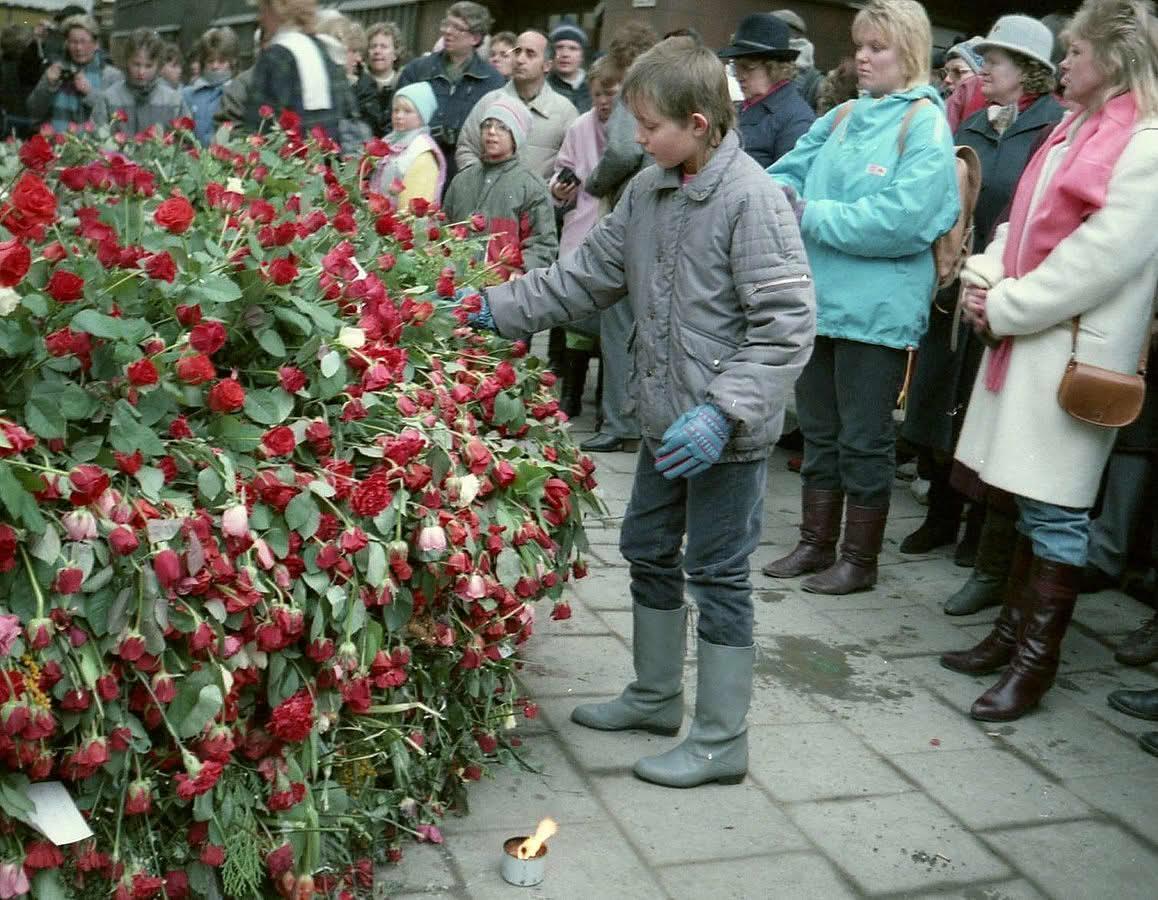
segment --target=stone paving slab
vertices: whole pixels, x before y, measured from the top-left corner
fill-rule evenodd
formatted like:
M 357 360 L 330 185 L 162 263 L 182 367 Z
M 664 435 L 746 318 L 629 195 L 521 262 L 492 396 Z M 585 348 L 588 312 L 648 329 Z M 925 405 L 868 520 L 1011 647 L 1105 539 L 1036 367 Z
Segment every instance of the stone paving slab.
M 796 579 L 768 579 L 758 569 L 794 546 L 800 517 L 798 476 L 783 469 L 788 454 L 778 451 L 771 461 L 762 540 L 752 562 L 757 651 L 750 729 L 750 775 L 741 785 L 669 790 L 634 780 L 630 766 L 640 757 L 662 752 L 680 740 L 636 732 L 607 733 L 581 728 L 568 718 L 575 704 L 615 697 L 631 677 L 629 573 L 616 547 L 636 454 L 601 454 L 597 476 L 611 515 L 589 523 L 591 576 L 567 586 L 574 617 L 552 622 L 543 608 L 520 675 L 521 689 L 541 706 L 539 718 L 520 727 L 521 755 L 534 770 L 498 769 L 470 791 L 472 813 L 444 822 L 445 845 L 406 845 L 403 862 L 379 871 L 379 898 L 580 898 L 804 898 L 1019 900 L 1158 897 L 1158 761 L 1138 749 L 1135 735 L 1158 727 L 1109 709 L 1104 696 L 1116 688 L 1158 689 L 1158 666 L 1130 670 L 1113 661 L 1113 646 L 1152 611 L 1117 591 L 1082 598 L 1066 641 L 1060 675 L 1039 709 L 1010 724 L 971 721 L 968 707 L 998 676 L 967 677 L 941 668 L 938 653 L 970 646 L 988 633 L 995 609 L 967 617 L 946 617 L 940 607 L 969 575 L 952 563 L 952 547 L 918 557 L 898 554 L 899 542 L 919 524 L 924 513 L 903 482 L 897 482 L 877 589 L 841 598 L 807 594 Z M 511 888 L 498 876 L 502 839 L 530 831 L 544 814 L 558 819 L 561 831 L 550 843 L 547 879 L 536 888 Z M 685 709 L 695 706 L 694 614 L 685 662 Z M 586 413 L 575 430 L 579 440 L 591 426 Z
M 1018 867 L 1053 897 L 1063 898 L 1112 897 L 1116 900 L 1153 900 L 1158 879 L 1158 861 L 1151 847 L 1143 844 L 1116 825 L 1088 820 L 985 833 L 982 839 Z

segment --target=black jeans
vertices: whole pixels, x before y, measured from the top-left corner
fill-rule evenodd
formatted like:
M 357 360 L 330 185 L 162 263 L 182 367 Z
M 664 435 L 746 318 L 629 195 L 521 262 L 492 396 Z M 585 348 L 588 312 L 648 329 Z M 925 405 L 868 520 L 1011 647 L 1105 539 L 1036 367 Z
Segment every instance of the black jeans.
M 806 488 L 844 491 L 852 504 L 864 506 L 888 506 L 894 476 L 896 431 L 892 415 L 904 375 L 906 351 L 861 342 L 817 336 L 813 353 L 795 387 L 797 415 L 804 440 L 804 457 L 801 472 Z

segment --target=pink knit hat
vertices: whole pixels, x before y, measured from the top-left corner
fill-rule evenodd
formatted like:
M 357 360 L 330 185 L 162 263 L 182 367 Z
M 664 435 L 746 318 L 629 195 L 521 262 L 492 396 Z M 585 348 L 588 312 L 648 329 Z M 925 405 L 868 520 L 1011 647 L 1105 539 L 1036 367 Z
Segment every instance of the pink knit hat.
M 530 110 L 516 97 L 504 94 L 496 98 L 489 104 L 484 113 L 483 121 L 493 118 L 505 125 L 511 132 L 514 142 L 516 151 L 525 143 L 532 124 Z

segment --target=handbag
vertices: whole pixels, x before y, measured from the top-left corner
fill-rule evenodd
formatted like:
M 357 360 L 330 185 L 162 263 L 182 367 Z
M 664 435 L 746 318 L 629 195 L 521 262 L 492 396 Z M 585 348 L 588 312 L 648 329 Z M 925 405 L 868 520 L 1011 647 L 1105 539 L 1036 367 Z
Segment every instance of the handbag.
M 1124 373 L 1080 362 L 1076 359 L 1077 339 L 1081 316 L 1075 316 L 1071 321 L 1072 333 L 1071 355 L 1058 388 L 1058 402 L 1065 411 L 1078 420 L 1097 426 L 1111 428 L 1123 427 L 1133 422 L 1140 415 L 1145 395 L 1145 378 L 1150 340 L 1144 341 L 1135 374 Z

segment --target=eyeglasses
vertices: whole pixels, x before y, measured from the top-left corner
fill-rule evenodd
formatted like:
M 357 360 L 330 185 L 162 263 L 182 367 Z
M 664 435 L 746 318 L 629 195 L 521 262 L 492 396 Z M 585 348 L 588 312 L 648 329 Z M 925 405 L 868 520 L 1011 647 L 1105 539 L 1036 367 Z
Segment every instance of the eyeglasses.
M 480 126 L 482 131 L 492 131 L 501 134 L 511 134 L 509 127 L 497 119 L 489 118 L 483 121 Z
M 440 31 L 461 34 L 470 33 L 471 29 L 466 25 L 459 21 L 448 18 L 441 21 L 439 26 Z

